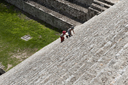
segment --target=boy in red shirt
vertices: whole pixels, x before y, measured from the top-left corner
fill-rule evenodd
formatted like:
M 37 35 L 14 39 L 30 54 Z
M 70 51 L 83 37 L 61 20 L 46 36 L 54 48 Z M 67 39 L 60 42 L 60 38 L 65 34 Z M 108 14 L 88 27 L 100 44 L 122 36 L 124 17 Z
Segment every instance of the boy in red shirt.
M 60 34 L 61 42 L 65 41 L 64 40 L 64 36 L 66 32 L 67 31 L 63 31 L 61 35 Z

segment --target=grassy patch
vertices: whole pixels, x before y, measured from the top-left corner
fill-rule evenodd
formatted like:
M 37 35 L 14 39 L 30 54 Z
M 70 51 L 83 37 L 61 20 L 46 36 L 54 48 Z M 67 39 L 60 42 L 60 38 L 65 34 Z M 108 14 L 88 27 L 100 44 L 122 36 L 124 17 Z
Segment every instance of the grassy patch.
M 4 2 L 0 2 L 0 63 L 1 61 L 3 66 L 4 64 L 5 68 L 3 69 L 7 71 L 9 69 L 8 66 L 8 65 L 12 66 L 11 65 L 13 66 L 9 68 L 11 68 L 18 64 L 25 59 L 40 49 L 52 42 L 58 38 L 59 38 L 59 31 L 56 31 L 56 29 L 52 27 L 51 28 L 51 29 L 47 27 L 47 24 L 43 23 L 41 24 L 33 20 L 29 19 L 26 18 L 26 16 L 19 12 L 14 10 L 15 8 L 12 6 L 8 6 L 8 4 Z M 20 38 L 25 35 L 29 35 L 33 38 L 28 41 L 25 41 Z

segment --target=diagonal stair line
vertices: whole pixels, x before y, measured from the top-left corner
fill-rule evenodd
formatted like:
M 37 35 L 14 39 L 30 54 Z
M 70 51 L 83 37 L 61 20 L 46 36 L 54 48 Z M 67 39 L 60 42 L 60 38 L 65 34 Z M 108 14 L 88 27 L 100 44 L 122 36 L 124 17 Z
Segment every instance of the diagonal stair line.
M 113 62 L 113 59 L 111 59 L 107 65 L 106 67 L 108 67 L 108 65 L 109 65 L 112 60 Z M 127 44 L 126 43 L 126 45 L 127 45 Z M 98 76 L 98 75 L 97 74 L 97 76 Z
M 113 84 L 113 85 L 123 85 L 125 81 L 126 82 L 127 81 L 127 75 L 128 75 L 127 73 L 128 73 L 127 71 L 128 71 L 128 66 L 126 66 L 125 68 L 122 69 L 122 72 L 123 74 L 120 75 L 115 78 L 111 83 L 111 84 Z M 126 78 L 126 80 L 123 80 L 124 79 Z M 122 81 L 121 81 L 122 80 Z
M 97 78 L 102 74 L 110 70 L 117 73 L 111 73 L 111 77 L 112 75 L 114 76 L 117 75 L 117 78 L 119 74 L 122 73 L 122 70 L 120 71 L 120 69 L 112 68 L 109 66 L 111 62 L 115 61 L 112 58 L 107 65 L 106 68 L 102 69 L 104 70 L 103 72 L 99 72 L 99 75 L 97 75 Z M 120 62 L 120 61 L 117 61 L 116 63 L 121 64 L 117 62 Z M 125 69 L 126 67 L 122 68 Z M 109 81 L 108 83 L 110 83 Z M 119 65 L 119 66 L 121 66 Z M 104 71 L 106 71 L 104 72 Z M 127 45 L 127 44 L 126 44 Z M 125 62 L 125 61 L 124 61 Z M 112 70 L 111 69 L 112 69 Z M 116 70 L 116 71 L 115 71 Z M 112 79 L 111 79 L 112 80 Z
M 111 5 L 104 3 L 98 0 L 94 0 L 94 2 L 92 2 L 102 6 L 106 8 L 110 8 L 111 6 Z

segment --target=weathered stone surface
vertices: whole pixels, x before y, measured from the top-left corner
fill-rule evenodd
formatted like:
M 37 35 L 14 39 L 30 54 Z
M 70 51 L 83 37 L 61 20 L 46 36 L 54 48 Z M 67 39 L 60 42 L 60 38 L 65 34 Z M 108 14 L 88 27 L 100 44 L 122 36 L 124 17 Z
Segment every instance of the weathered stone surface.
M 79 26 L 75 26 L 75 34 L 71 37 L 67 39 L 62 43 L 60 43 L 60 39 L 58 39 L 52 43 L 42 49 L 24 61 L 1 76 L 0 77 L 0 85 L 54 85 L 114 85 L 112 84 L 119 85 L 127 85 L 128 73 L 128 57 L 127 59 L 128 53 L 128 14 L 128 5 L 127 0 L 123 0 L 109 9 L 105 11 L 101 14 L 97 16 L 94 17 L 87 22 Z
M 92 4 L 93 0 L 74 0 L 75 2 L 88 5 L 88 6 Z
M 84 6 L 90 6 L 94 0 L 69 0 L 67 1 L 73 2 L 77 4 L 83 5 Z
M 75 4 L 69 2 L 64 0 L 38 0 L 35 2 L 37 2 L 44 5 L 45 6 L 51 8 L 51 9 L 56 11 L 62 14 L 74 19 L 80 22 L 81 22 L 85 23 L 83 22 L 87 21 L 88 17 L 88 9 Z

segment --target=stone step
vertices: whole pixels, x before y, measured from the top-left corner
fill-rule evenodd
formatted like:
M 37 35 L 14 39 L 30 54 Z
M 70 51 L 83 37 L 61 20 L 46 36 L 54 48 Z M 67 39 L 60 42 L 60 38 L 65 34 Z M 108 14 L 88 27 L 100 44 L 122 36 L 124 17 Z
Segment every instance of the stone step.
M 60 70 L 61 70 L 61 69 L 60 68 Z
M 123 45 L 125 45 L 126 41 L 122 41 L 126 39 L 127 35 L 125 35 L 126 34 L 125 31 L 127 30 L 125 29 L 122 31 L 122 33 L 120 33 L 118 34 L 118 38 L 116 38 L 114 37 L 114 39 L 118 39 L 114 41 L 117 41 L 121 43 L 117 43 L 118 47 L 120 46 L 121 48 Z M 123 36 L 121 39 L 119 36 Z M 117 50 L 121 50 L 118 48 Z M 124 37 L 123 35 L 125 35 Z M 122 39 L 125 38 L 125 39 Z M 122 22 L 123 23 L 123 22 Z M 124 31 L 124 32 L 123 32 Z M 122 33 L 123 33 L 123 34 Z M 117 37 L 117 36 L 116 36 Z M 113 38 L 112 38 L 113 39 Z M 121 42 L 120 42 L 121 41 Z
M 96 77 L 96 74 L 95 71 L 97 69 L 101 68 L 103 64 L 102 63 L 98 63 L 100 59 L 100 57 L 99 59 L 98 62 L 96 62 L 92 66 L 89 66 L 89 68 L 84 71 L 84 74 L 77 81 L 79 81 L 82 80 L 83 78 L 86 78 L 86 83 L 89 83 L 89 81 L 91 81 L 94 77 Z M 98 65 L 98 67 L 95 66 L 96 65 L 96 63 L 98 63 L 97 65 Z M 74 84 L 76 84 L 77 85 L 78 82 L 76 82 Z M 93 67 L 96 67 L 94 70 Z M 93 62 L 93 61 L 90 61 L 90 62 Z M 102 58 L 103 56 L 101 57 Z M 105 62 L 104 63 L 105 64 Z M 89 75 L 89 74 L 91 74 Z M 94 57 L 95 58 L 95 57 Z M 95 59 L 94 60 L 95 60 Z M 97 61 L 97 60 L 96 60 Z M 87 64 L 87 63 L 86 64 Z M 101 66 L 101 67 L 100 66 Z
M 88 0 L 90 1 L 86 0 L 65 0 L 75 4 L 82 6 L 87 8 L 88 7 L 92 4 L 93 0 Z
M 106 8 L 110 8 L 112 6 L 108 4 L 100 1 L 98 0 L 94 0 L 94 2 L 92 3 L 94 3 L 101 6 Z
M 112 6 L 113 5 L 115 4 L 113 3 L 108 0 L 98 0 L 101 1 Z
M 108 57 L 104 56 L 101 57 L 101 59 L 99 59 L 97 63 L 96 63 L 84 72 L 84 73 L 77 81 L 79 82 L 75 82 L 74 85 L 79 85 L 77 84 L 81 82 L 81 83 L 82 84 L 84 84 L 85 81 L 87 83 L 85 84 L 92 85 L 97 84 L 98 85 L 100 84 L 96 82 L 99 80 L 99 77 L 101 74 L 99 74 L 104 72 L 104 70 L 103 69 L 107 66 L 105 65 L 110 65 L 111 59 L 114 58 L 110 55 L 113 55 L 113 50 L 112 52 L 113 48 L 113 46 L 110 51 L 111 52 L 109 52 L 106 54 L 103 55 L 108 55 Z M 92 83 L 90 84 L 89 84 L 90 82 Z M 116 66 L 118 66 L 117 64 Z M 96 80 L 97 78 L 98 80 Z M 81 81 L 83 81 L 83 83 L 82 82 Z M 107 83 L 106 85 L 108 85 Z M 93 84 L 92 82 L 93 81 Z
M 88 9 L 75 4 L 69 2 L 65 0 L 44 0 L 40 1 L 42 0 L 37 0 L 36 2 L 45 6 L 51 9 L 52 10 L 53 10 L 61 14 L 71 18 L 82 23 L 85 23 L 83 22 L 87 21 L 88 15 Z
M 128 75 L 127 77 L 128 73 L 128 67 L 127 65 L 125 69 L 124 67 L 121 71 L 120 69 L 121 74 L 120 74 L 116 77 L 115 78 L 114 80 L 113 78 L 113 82 L 112 80 L 111 85 L 128 85 Z
M 31 14 L 32 15 L 40 19 L 41 19 L 46 22 L 50 24 L 55 27 L 59 28 L 63 30 L 67 30 L 70 26 L 75 25 L 80 25 L 81 23 L 71 19 L 72 18 L 69 18 L 59 13 L 49 9 L 39 4 L 32 1 L 28 1 L 30 2 L 25 2 L 29 5 L 32 6 L 33 9 L 30 10 L 30 9 L 25 8 L 22 10 L 27 11 L 29 10 L 29 14 L 30 12 Z M 32 11 L 35 9 L 36 9 L 36 11 Z M 38 12 L 42 11 L 41 12 L 41 13 Z
M 123 52 L 122 50 L 128 47 L 126 46 L 128 45 L 126 41 L 126 39 L 125 41 L 126 38 L 124 37 L 128 37 L 126 35 L 122 37 L 125 38 L 120 41 L 119 40 L 119 44 L 118 42 L 116 46 L 115 44 L 115 46 L 119 47 L 119 46 L 118 46 L 120 43 L 120 47 L 120 48 L 117 49 L 116 52 L 114 50 L 115 54 L 114 54 L 112 50 L 110 50 L 109 54 L 106 55 L 110 56 L 108 55 L 111 54 L 116 56 L 112 57 L 112 56 L 107 60 L 111 59 L 110 60 L 105 68 L 105 69 L 108 68 L 109 66 L 109 69 L 113 69 L 113 72 L 115 68 L 116 71 L 120 70 L 120 68 L 125 68 L 125 67 L 128 63 L 127 64 L 127 60 L 126 58 L 125 60 L 126 56 L 123 56 L 125 54 L 127 50 Z M 98 75 L 93 81 L 94 84 L 96 80 L 97 82 L 97 78 L 99 80 L 100 77 Z M 100 65 L 100 62 L 97 66 L 97 67 L 93 68 L 95 69 L 91 69 L 92 70 L 96 72 L 95 70 L 97 69 L 95 68 L 99 68 L 98 67 L 98 65 Z M 117 56 L 121 56 L 120 53 L 121 55 L 122 53 L 122 57 L 117 58 L 119 57 Z M 104 69 L 102 69 L 101 73 L 105 72 L 103 71 Z M 99 72 L 100 72 L 100 70 L 98 70 L 96 71 Z M 96 74 L 100 75 L 100 73 L 98 73 Z M 110 82 L 109 83 L 106 82 L 108 85 Z M 113 53 L 110 53 L 111 51 Z M 113 47 L 115 48 L 117 47 Z
M 92 8 L 101 12 L 105 11 L 107 9 L 103 7 L 94 3 L 92 3 L 91 5 L 91 9 Z
M 90 7 L 88 8 L 90 13 L 89 13 L 90 15 L 92 10 L 96 15 L 97 15 L 109 8 L 112 6 L 108 3 L 102 2 L 104 1 L 94 0 Z M 94 14 L 93 13 L 93 15 L 94 15 Z
M 82 82 L 85 82 L 85 84 L 87 84 L 88 85 L 87 82 L 88 82 L 88 80 L 86 81 L 86 80 L 83 80 L 81 78 L 78 80 L 79 82 L 78 81 L 76 85 L 78 85 L 78 83 L 84 84 Z M 121 33 L 121 35 L 120 35 L 120 33 L 118 34 L 118 37 L 117 40 L 114 40 L 114 41 L 120 41 L 121 38 L 119 38 L 119 36 L 123 36 L 123 38 L 125 37 L 123 36 L 125 34 L 124 32 Z M 93 84 L 90 85 L 93 85 L 96 84 L 96 82 L 99 80 L 95 81 L 95 82 L 93 82 Z M 86 74 L 84 74 L 85 76 L 82 76 L 85 77 L 84 79 L 89 77 L 86 77 Z M 112 51 L 112 55 L 115 51 Z M 112 41 L 113 39 L 116 39 L 115 37 L 114 38 L 112 38 Z M 124 41 L 120 42 L 120 43 L 123 43 Z M 119 45 L 118 47 L 123 47 Z M 100 66 L 100 63 L 98 64 L 96 64 Z M 95 73 L 93 74 L 92 73 L 89 73 L 91 74 L 94 75 Z M 120 21 L 122 21 L 122 23 L 124 22 L 121 20 Z M 118 27 L 119 28 L 121 29 L 121 27 Z M 111 59 L 111 56 L 110 56 L 110 59 Z M 101 63 L 101 65 L 104 65 Z M 115 27 L 117 27 L 116 25 Z M 122 33 L 124 33 L 123 35 Z M 105 61 L 103 63 L 105 63 Z M 93 68 L 92 70 L 94 70 Z M 98 83 L 97 85 L 99 85 Z M 125 31 L 125 28 L 124 31 Z M 117 37 L 117 34 L 116 37 Z M 118 48 L 119 51 L 119 48 Z M 102 70 L 101 70 L 102 73 Z M 108 85 L 108 84 L 105 84 Z M 98 69 L 98 67 L 97 68 Z M 97 72 L 98 72 L 99 70 Z M 118 23 L 119 24 L 119 23 Z M 125 36 L 126 37 L 126 36 Z M 125 39 L 124 39 L 125 40 Z M 127 40 L 127 39 L 126 39 Z M 126 43 L 126 42 L 125 42 Z M 118 43 L 119 44 L 119 43 Z M 123 44 L 122 44 L 123 45 Z M 109 55 L 108 55 L 109 56 Z M 105 56 L 106 57 L 106 56 Z M 109 60 L 109 59 L 108 59 Z M 89 72 L 90 72 L 90 71 Z M 102 84 L 101 84 L 102 85 Z
M 94 15 L 95 14 L 98 15 L 102 12 L 91 7 L 87 8 L 90 9 L 88 10 L 94 12 L 94 14 L 93 14 L 89 16 L 93 17 Z
M 105 82 L 106 85 L 115 83 L 115 81 L 118 77 L 122 75 L 123 72 L 126 67 L 124 66 L 127 66 L 128 62 L 127 64 L 127 61 L 122 60 L 116 61 L 118 60 L 111 60 L 106 68 L 103 69 L 97 76 L 93 81 L 94 82 L 89 83 L 92 85 L 95 83 L 96 84 L 101 84 L 99 83 L 104 84 Z M 110 66 L 109 65 L 111 64 L 110 63 L 114 65 Z M 103 80 L 104 79 L 106 80 Z

